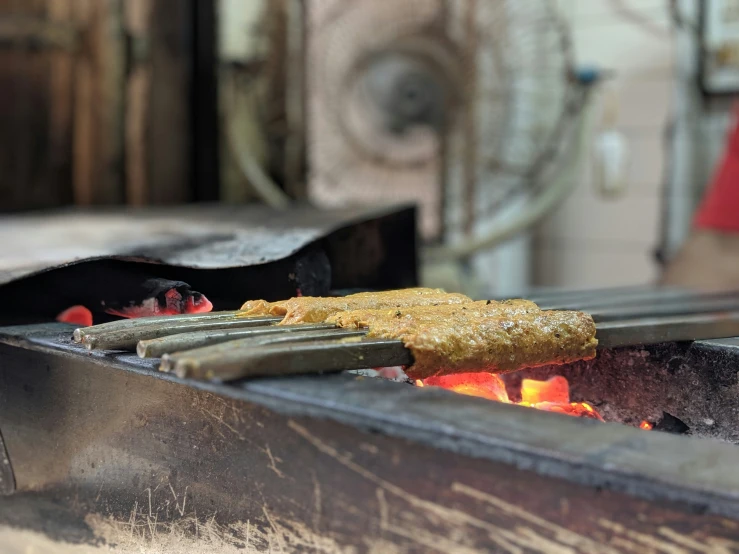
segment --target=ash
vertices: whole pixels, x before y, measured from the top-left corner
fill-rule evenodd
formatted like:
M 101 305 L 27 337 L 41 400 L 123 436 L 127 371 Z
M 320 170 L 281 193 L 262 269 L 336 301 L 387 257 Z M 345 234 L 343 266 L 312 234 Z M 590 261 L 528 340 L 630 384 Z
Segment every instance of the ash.
M 518 390 L 522 378 L 545 379 L 560 374 L 569 380 L 572 401 L 588 401 L 599 411 L 606 421 L 636 426 L 645 420 L 655 425 L 657 430 L 685 433 L 686 425 L 690 434 L 721 439 L 739 445 L 739 428 L 736 424 L 739 413 L 738 359 L 735 352 L 706 347 L 697 343 L 674 343 L 643 348 L 629 348 L 600 351 L 594 360 L 559 366 L 549 366 L 521 371 L 504 376 L 508 388 L 513 391 Z M 679 424 L 675 424 L 669 417 L 678 419 Z

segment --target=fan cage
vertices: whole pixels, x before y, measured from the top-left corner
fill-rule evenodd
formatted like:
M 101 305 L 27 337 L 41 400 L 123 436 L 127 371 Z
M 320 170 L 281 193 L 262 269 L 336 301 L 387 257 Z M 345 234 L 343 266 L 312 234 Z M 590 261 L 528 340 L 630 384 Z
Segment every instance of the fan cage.
M 323 205 L 335 207 L 360 202 L 416 200 L 421 204 L 424 236 L 431 239 L 445 232 L 473 229 L 475 220 L 492 217 L 515 196 L 539 194 L 563 154 L 562 142 L 579 107 L 573 75 L 572 50 L 567 30 L 550 1 L 412 0 L 306 0 L 309 137 L 309 197 Z M 385 132 L 362 95 L 359 83 L 368 62 L 386 52 L 411 53 L 438 72 L 452 99 L 443 134 L 421 129 L 400 138 Z

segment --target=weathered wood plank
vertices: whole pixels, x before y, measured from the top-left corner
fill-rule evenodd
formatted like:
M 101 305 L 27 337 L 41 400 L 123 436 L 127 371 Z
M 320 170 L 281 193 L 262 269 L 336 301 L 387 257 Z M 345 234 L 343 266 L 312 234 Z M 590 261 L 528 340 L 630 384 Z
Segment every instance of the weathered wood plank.
M 122 28 L 122 9 L 121 0 L 80 0 L 74 2 L 74 14 L 76 23 L 85 31 L 84 45 L 77 60 L 75 69 L 74 144 L 74 200 L 78 205 L 115 204 L 123 201 L 123 123 L 125 70 L 124 63 L 124 44 Z
M 150 195 L 147 169 L 148 165 L 147 120 L 150 114 L 148 107 L 151 83 L 151 67 L 145 62 L 147 37 L 152 7 L 152 0 L 130 0 L 125 3 L 124 11 L 125 26 L 132 40 L 132 53 L 133 57 L 126 90 L 125 152 L 126 158 L 126 200 L 129 205 L 140 206 L 147 204 Z
M 1 0 L 0 5 L 0 17 L 17 31 L 16 40 L 4 42 L 0 47 L 0 121 L 0 141 L 3 145 L 0 155 L 0 211 L 56 206 L 69 199 L 69 180 L 60 161 L 64 159 L 64 143 L 58 139 L 57 117 L 52 108 L 55 101 L 52 90 L 52 51 L 38 33 L 46 29 L 47 4 L 45 0 L 35 0 L 24 2 Z
M 49 148 L 50 156 L 49 163 L 53 181 L 57 183 L 57 189 L 61 188 L 59 200 L 63 203 L 69 203 L 72 199 L 72 151 L 73 91 L 74 61 L 75 51 L 66 51 L 53 49 L 49 51 L 50 63 L 50 117 Z M 48 18 L 50 22 L 72 27 L 73 6 L 71 0 L 48 0 Z
M 148 127 L 146 131 L 148 155 L 147 166 L 149 202 L 153 204 L 169 204 L 186 202 L 192 200 L 191 150 L 191 116 L 189 104 L 189 92 L 191 84 L 191 49 L 192 5 L 191 0 L 157 0 L 151 4 L 151 16 L 149 26 L 149 45 L 150 81 L 147 106 L 148 116 Z
M 198 0 L 193 3 L 193 35 L 194 39 L 193 50 L 193 72 L 191 89 L 192 118 L 192 134 L 193 188 L 194 200 L 202 202 L 212 202 L 220 199 L 220 171 L 219 148 L 221 139 L 219 133 L 217 76 L 219 63 L 217 45 L 218 30 L 217 25 L 217 14 L 220 4 L 219 0 Z

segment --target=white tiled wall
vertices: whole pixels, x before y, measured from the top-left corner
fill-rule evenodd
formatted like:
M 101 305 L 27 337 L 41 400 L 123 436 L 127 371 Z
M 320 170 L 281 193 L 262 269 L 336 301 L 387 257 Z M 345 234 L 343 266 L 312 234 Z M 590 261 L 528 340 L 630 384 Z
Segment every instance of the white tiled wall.
M 576 287 L 613 286 L 651 282 L 656 278 L 658 269 L 653 253 L 658 244 L 665 157 L 664 132 L 670 117 L 675 74 L 674 39 L 669 22 L 668 3 L 663 0 L 558 0 L 559 9 L 571 28 L 576 63 L 614 71 L 613 78 L 606 84 L 596 101 L 595 134 L 603 128 L 602 105 L 614 108 L 613 127 L 625 137 L 631 155 L 626 170 L 626 190 L 615 198 L 604 197 L 596 186 L 591 151 L 584 158 L 585 166 L 576 192 L 539 227 L 535 240 L 535 283 L 543 286 Z

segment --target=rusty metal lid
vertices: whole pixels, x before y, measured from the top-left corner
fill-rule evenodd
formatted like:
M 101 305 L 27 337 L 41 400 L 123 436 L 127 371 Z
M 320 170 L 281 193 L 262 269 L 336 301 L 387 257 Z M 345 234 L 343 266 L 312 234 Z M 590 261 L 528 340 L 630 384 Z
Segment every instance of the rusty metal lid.
M 404 206 L 321 210 L 307 206 L 297 206 L 284 211 L 274 211 L 260 205 L 238 206 L 208 205 L 192 205 L 171 208 L 111 209 L 90 211 L 70 210 L 7 216 L 0 219 L 0 285 L 39 273 L 66 266 L 104 259 L 132 261 L 200 269 L 215 269 L 241 267 L 263 264 L 286 258 L 311 243 L 337 230 L 408 208 Z

